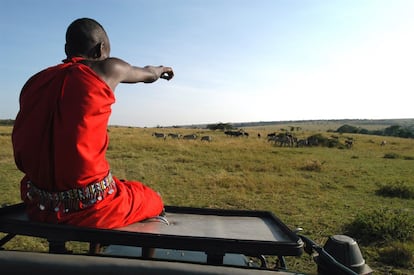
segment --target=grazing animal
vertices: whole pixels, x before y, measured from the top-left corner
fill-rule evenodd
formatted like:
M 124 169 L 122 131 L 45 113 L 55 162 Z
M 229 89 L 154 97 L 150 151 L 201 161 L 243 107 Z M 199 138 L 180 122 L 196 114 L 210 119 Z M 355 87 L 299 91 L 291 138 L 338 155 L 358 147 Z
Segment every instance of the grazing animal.
M 182 136 L 179 134 L 169 133 L 168 136 L 174 139 L 178 139 Z
M 196 134 L 188 134 L 190 135 L 185 135 L 184 134 L 183 139 L 188 140 L 194 140 L 198 137 L 197 136 Z
M 292 147 L 293 145 L 297 140 L 298 139 L 291 134 L 289 133 L 280 133 L 278 134 L 274 133 L 270 133 L 272 134 L 268 134 L 268 142 L 273 142 L 275 146 L 276 145 L 279 144 L 281 147 L 284 146 Z
M 235 137 L 243 136 L 244 134 L 243 132 L 239 131 L 225 131 L 224 133 L 228 136 L 237 136 Z
M 379 145 L 384 146 L 388 143 L 386 142 L 388 141 L 384 140 L 380 142 L 382 143 Z
M 154 136 L 157 138 L 163 138 L 165 140 L 167 137 L 167 135 L 163 133 L 158 133 L 156 132 L 151 135 Z
M 285 136 L 280 136 L 279 139 L 280 146 L 285 146 L 292 147 L 293 145 L 293 137 L 290 135 L 283 135 Z
M 309 146 L 318 146 L 319 144 L 319 139 L 317 137 L 313 136 L 311 138 L 310 136 L 307 140 Z
M 308 145 L 308 140 L 306 139 L 299 139 L 296 144 L 298 148 L 299 147 L 303 147 Z
M 202 136 L 201 139 L 201 141 L 206 141 L 211 142 L 212 141 L 212 137 L 210 136 Z
M 267 135 L 268 139 L 272 137 L 275 137 L 277 135 L 276 132 L 272 132 L 274 133 L 270 133 Z
M 271 135 L 271 136 L 268 135 L 267 141 L 270 142 L 272 142 L 276 144 L 279 140 L 279 137 L 275 135 Z
M 351 148 L 353 145 L 353 140 L 347 139 L 349 140 L 345 140 L 345 145 L 348 147 L 346 148 Z

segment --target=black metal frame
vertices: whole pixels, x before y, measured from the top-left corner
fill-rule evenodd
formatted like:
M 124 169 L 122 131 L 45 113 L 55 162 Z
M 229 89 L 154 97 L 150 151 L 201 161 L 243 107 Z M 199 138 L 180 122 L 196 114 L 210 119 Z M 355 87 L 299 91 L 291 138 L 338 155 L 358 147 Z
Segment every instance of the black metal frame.
M 195 251 L 204 251 L 207 255 L 207 263 L 217 265 L 223 264 L 223 258 L 225 253 L 235 253 L 259 257 L 262 255 L 272 255 L 277 256 L 281 259 L 285 256 L 300 256 L 303 251 L 303 241 L 276 217 L 272 213 L 264 211 L 226 210 L 184 207 L 166 206 L 166 213 L 180 213 L 202 215 L 236 216 L 251 217 L 264 217 L 271 220 L 285 235 L 289 237 L 289 241 L 271 241 L 249 240 L 187 236 L 183 236 L 147 233 L 132 232 L 117 230 L 113 230 L 77 227 L 69 225 L 49 224 L 30 221 L 25 217 L 23 204 L 17 204 L 0 209 L 0 232 L 9 233 L 0 242 L 0 247 L 16 235 L 24 235 L 44 238 L 48 240 L 51 248 L 50 252 L 64 253 L 64 250 L 60 251 L 58 243 L 63 244 L 67 241 L 75 241 L 86 242 L 91 245 L 91 252 L 93 244 L 106 244 L 135 246 L 146 248 L 158 248 L 175 249 Z

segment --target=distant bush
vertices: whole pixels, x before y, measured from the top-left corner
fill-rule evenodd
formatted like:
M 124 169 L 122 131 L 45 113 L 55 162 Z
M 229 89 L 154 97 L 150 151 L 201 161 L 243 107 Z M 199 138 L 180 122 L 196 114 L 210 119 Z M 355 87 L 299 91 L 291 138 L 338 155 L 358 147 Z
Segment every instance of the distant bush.
M 379 253 L 380 257 L 380 261 L 386 264 L 391 265 L 397 267 L 409 268 L 413 266 L 414 264 L 414 254 L 410 247 L 401 242 L 397 242 L 385 248 L 381 249 Z
M 407 138 L 413 138 L 414 136 L 414 132 L 412 132 L 410 128 L 404 127 L 397 125 L 393 125 L 385 129 L 384 130 L 384 135 L 387 136 L 393 136 Z
M 399 154 L 393 153 L 386 153 L 385 155 L 384 153 L 384 158 L 389 159 L 397 159 L 401 157 Z
M 326 142 L 328 147 L 331 148 L 340 146 L 339 140 L 337 139 L 328 139 Z
M 210 130 L 224 130 L 222 131 L 226 130 L 233 129 L 233 126 L 229 123 L 219 123 L 215 124 L 211 124 L 207 125 L 207 127 L 206 128 Z
M 320 172 L 322 169 L 322 164 L 324 164 L 317 160 L 311 160 L 313 161 L 308 161 L 305 165 L 301 167 L 302 170 L 309 171 L 313 171 Z
M 308 144 L 308 145 L 313 146 L 321 146 L 330 148 L 334 148 L 343 149 L 352 147 L 352 142 L 353 144 L 352 138 L 347 138 L 347 141 L 350 142 L 350 145 L 345 143 L 345 144 L 340 142 L 339 138 L 335 136 L 327 137 L 320 133 L 316 134 L 313 134 L 307 138 Z
M 360 128 L 353 126 L 345 124 L 346 125 L 343 125 L 337 129 L 337 132 L 342 133 L 359 133 Z
M 384 185 L 379 188 L 376 193 L 379 195 L 389 197 L 395 197 L 407 199 L 411 199 L 414 198 L 414 186 L 411 186 L 403 182 L 397 182 L 390 184 Z
M 15 125 L 14 124 L 14 120 L 10 119 L 7 119 L 3 120 L 5 119 L 0 119 L 0 125 L 5 126 Z
M 393 125 L 386 128 L 382 130 L 374 130 L 370 131 L 366 129 L 349 125 L 345 124 L 340 127 L 336 130 L 336 132 L 343 133 L 366 134 L 371 135 L 392 136 L 406 138 L 414 138 L 414 126 L 406 127 L 405 127 L 398 125 Z
M 357 239 L 362 243 L 368 244 L 377 242 L 404 241 L 412 239 L 414 234 L 414 216 L 413 214 L 403 210 L 394 210 L 386 208 L 375 210 L 370 213 L 362 213 L 358 214 L 354 221 L 344 227 L 347 234 Z
M 311 144 L 312 145 L 329 146 L 331 139 L 322 135 L 322 134 L 319 133 L 317 134 L 312 135 L 307 138 L 308 140 Z

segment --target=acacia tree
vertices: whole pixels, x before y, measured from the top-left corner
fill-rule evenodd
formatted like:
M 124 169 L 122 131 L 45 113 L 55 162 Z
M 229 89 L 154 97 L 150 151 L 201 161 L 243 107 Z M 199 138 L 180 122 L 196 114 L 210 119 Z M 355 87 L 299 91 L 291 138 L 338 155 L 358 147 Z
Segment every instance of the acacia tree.
M 207 129 L 214 130 L 228 130 L 233 129 L 233 126 L 229 123 L 218 123 L 216 124 L 211 124 L 207 125 Z

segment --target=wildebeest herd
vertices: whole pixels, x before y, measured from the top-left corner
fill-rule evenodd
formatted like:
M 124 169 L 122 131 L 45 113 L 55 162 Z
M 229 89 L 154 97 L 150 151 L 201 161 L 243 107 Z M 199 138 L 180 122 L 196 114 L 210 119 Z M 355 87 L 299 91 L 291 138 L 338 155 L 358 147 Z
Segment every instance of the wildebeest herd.
M 319 134 L 303 138 L 298 138 L 290 132 L 282 132 L 278 133 L 274 132 L 267 134 L 267 142 L 275 146 L 286 147 L 311 147 L 316 146 L 337 147 L 350 148 L 353 146 L 354 142 L 353 138 L 349 137 L 346 138 L 343 143 L 339 143 L 339 137 L 333 135 L 327 138 Z M 167 134 L 159 132 L 155 132 L 151 135 L 155 137 L 166 140 L 168 138 L 173 139 L 192 140 L 196 140 L 198 139 L 202 141 L 211 142 L 213 139 L 211 135 L 186 134 L 184 135 L 176 133 L 169 133 Z M 232 138 L 249 138 L 249 133 L 241 129 L 239 130 L 230 130 L 224 131 L 225 136 Z M 260 140 L 262 134 L 258 133 L 257 136 Z
M 224 131 L 224 134 L 228 136 L 240 137 L 244 136 L 245 137 L 249 137 L 249 133 L 246 132 L 242 130 L 237 130 L 239 131 Z
M 184 135 L 176 133 L 168 133 L 168 134 L 157 132 L 155 132 L 151 135 L 154 136 L 154 137 L 166 140 L 168 138 L 166 137 L 173 139 L 193 140 L 195 140 L 199 137 L 198 136 L 197 134 L 190 134 Z M 203 136 L 201 136 L 200 139 L 202 141 L 206 141 L 210 142 L 212 141 L 212 137 L 207 135 Z
M 300 138 L 296 137 L 293 133 L 287 131 L 283 131 L 279 133 L 274 132 L 267 134 L 267 141 L 272 144 L 276 146 L 285 147 L 309 147 L 316 146 L 339 147 L 343 147 L 350 148 L 353 146 L 354 142 L 353 138 L 347 137 L 342 145 L 339 141 L 339 136 L 332 136 L 329 138 L 324 137 L 320 134 L 311 136 L 304 138 Z M 249 137 L 249 133 L 248 133 L 243 130 L 234 130 L 230 131 L 225 131 L 224 134 L 230 137 Z M 259 132 L 256 137 L 261 138 L 261 134 Z

